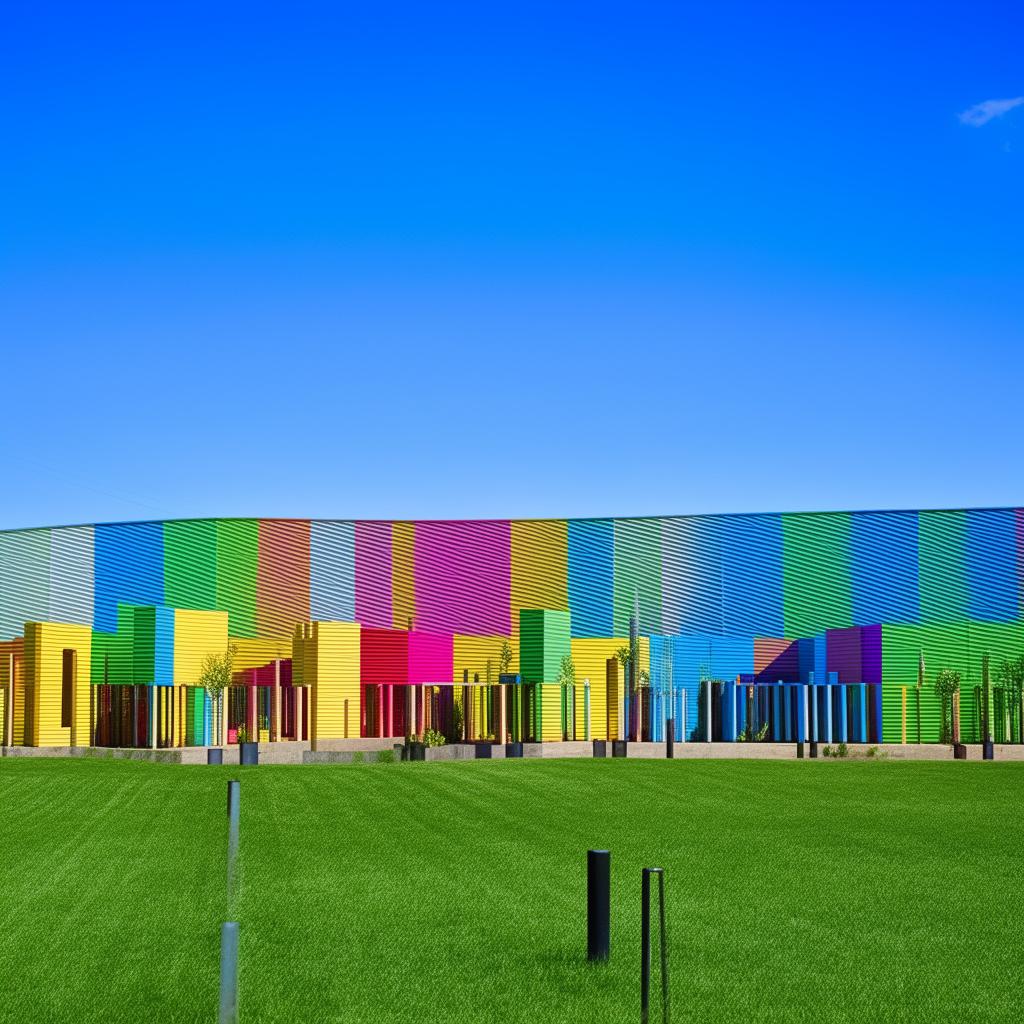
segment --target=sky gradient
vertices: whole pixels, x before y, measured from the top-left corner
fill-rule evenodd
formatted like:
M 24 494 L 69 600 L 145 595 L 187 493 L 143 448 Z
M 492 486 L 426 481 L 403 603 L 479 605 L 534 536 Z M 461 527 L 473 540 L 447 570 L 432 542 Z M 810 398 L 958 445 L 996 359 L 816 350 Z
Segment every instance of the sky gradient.
M 240 515 L 381 518 L 567 516 L 1019 504 L 1022 500 L 1021 381 L 1024 377 L 1024 115 L 1023 12 L 1018 4 L 886 5 L 628 4 L 294 5 L 276 11 L 182 4 L 161 12 L 125 5 L 14 5 L 0 35 L 0 121 L 7 150 L 0 164 L 0 437 L 5 483 L 0 528 L 126 519 Z

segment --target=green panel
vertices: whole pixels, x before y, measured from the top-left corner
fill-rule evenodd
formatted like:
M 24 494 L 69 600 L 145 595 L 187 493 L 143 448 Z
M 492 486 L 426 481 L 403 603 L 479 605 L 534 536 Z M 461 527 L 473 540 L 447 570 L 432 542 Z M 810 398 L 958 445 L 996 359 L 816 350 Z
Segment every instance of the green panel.
M 908 742 L 917 742 L 916 701 L 916 687 L 920 654 L 924 654 L 925 674 L 920 696 L 921 714 L 921 741 L 937 742 L 941 734 L 941 703 L 935 691 L 935 677 L 944 667 L 961 673 L 961 735 L 966 743 L 980 740 L 973 688 L 982 685 L 982 659 L 987 653 L 990 663 L 990 682 L 996 684 L 998 667 L 1002 660 L 1018 656 L 1024 649 L 1024 623 L 968 623 L 964 622 L 882 626 L 883 712 L 884 742 L 900 742 L 902 730 L 900 686 L 908 687 Z
M 615 520 L 614 527 L 614 564 L 613 625 L 616 636 L 628 636 L 630 618 L 633 612 L 635 595 L 639 598 L 639 632 L 645 635 L 659 635 L 662 630 L 661 537 L 662 524 L 660 519 Z
M 91 655 L 91 681 L 94 686 L 108 682 L 112 684 L 131 684 L 133 680 L 132 649 L 130 636 L 125 634 L 114 634 L 95 631 L 92 636 Z
M 783 567 L 785 635 L 789 637 L 809 637 L 828 629 L 852 626 L 850 551 L 851 517 L 849 513 L 801 513 L 782 515 L 784 563 Z
M 256 603 L 258 556 L 258 520 L 217 520 L 216 524 L 216 608 L 229 613 L 229 632 L 232 637 L 256 637 Z
M 212 520 L 170 522 L 164 523 L 164 570 L 165 602 L 169 607 L 202 610 L 214 610 L 217 606 L 217 522 Z
M 520 673 L 524 682 L 541 682 L 556 683 L 559 676 L 562 658 L 571 653 L 570 613 L 563 611 L 522 609 L 520 613 Z
M 966 513 L 959 511 L 921 512 L 919 516 L 919 587 L 921 618 L 923 622 L 941 622 L 962 621 L 968 617 L 968 593 L 965 558 Z
M 156 638 L 156 608 L 151 606 L 138 606 L 133 609 L 132 650 L 133 681 L 137 684 L 148 684 L 153 681 L 155 672 Z M 119 619 L 122 606 L 118 605 Z

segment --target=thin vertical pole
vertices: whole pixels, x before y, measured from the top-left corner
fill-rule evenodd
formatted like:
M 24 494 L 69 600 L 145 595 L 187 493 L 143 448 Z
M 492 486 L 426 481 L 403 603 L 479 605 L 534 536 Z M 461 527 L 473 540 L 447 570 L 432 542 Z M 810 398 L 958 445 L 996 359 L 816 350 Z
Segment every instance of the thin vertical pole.
M 240 804 L 240 784 L 238 780 L 229 780 L 227 791 L 228 837 L 227 872 L 227 890 L 229 915 L 233 912 L 237 875 L 237 860 L 239 844 Z

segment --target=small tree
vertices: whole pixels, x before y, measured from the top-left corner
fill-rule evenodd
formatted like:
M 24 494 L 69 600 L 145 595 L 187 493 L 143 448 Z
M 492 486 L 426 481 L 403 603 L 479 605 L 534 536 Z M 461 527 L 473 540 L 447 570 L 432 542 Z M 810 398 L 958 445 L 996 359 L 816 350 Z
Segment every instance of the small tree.
M 574 662 L 571 655 L 564 655 L 561 660 L 560 665 L 558 683 L 563 686 L 575 686 L 576 680 L 576 672 Z
M 513 651 L 508 639 L 503 639 L 500 650 L 499 657 L 499 665 L 500 675 L 508 674 L 513 658 Z
M 205 657 L 201 667 L 198 685 L 203 687 L 210 698 L 211 706 L 216 709 L 220 716 L 224 715 L 223 698 L 223 691 L 233 683 L 233 663 L 237 649 L 235 645 L 229 645 L 222 654 L 210 654 Z
M 959 692 L 961 677 L 958 671 L 950 669 L 940 669 L 936 676 L 935 688 L 941 702 L 942 722 L 940 742 L 949 744 L 953 739 L 953 696 Z

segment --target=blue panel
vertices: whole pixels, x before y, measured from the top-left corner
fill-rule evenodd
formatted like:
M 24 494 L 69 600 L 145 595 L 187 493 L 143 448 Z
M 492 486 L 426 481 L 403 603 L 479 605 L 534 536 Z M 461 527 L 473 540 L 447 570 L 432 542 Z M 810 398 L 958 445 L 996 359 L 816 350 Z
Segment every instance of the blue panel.
M 691 517 L 683 519 L 667 519 L 662 522 L 662 618 L 664 631 L 674 633 L 695 633 L 720 635 L 724 632 L 723 623 L 722 569 L 721 558 L 721 519 L 710 517 Z
M 712 677 L 732 681 L 739 675 L 752 674 L 754 670 L 754 638 L 732 637 L 714 637 L 709 639 L 711 657 L 709 666 Z
M 916 512 L 868 512 L 852 514 L 851 519 L 851 558 L 853 625 L 864 625 L 880 623 L 914 623 L 919 621 L 920 606 L 918 584 L 918 517 Z
M 94 629 L 113 633 L 117 626 L 117 605 L 118 601 L 141 605 L 162 605 L 164 601 L 164 564 L 162 523 L 150 523 L 96 525 L 94 533 L 95 570 Z
M 818 686 L 827 683 L 827 647 L 826 634 L 822 633 L 813 638 L 814 644 L 814 681 Z
M 800 682 L 805 684 L 810 682 L 815 669 L 816 644 L 814 638 L 804 638 L 797 641 L 798 657 L 798 677 Z
M 781 517 L 777 515 L 728 516 L 722 520 L 721 557 L 724 600 L 724 632 L 731 635 L 784 636 L 783 587 L 783 543 Z
M 330 621 L 355 621 L 355 556 L 354 523 L 344 521 L 314 521 L 310 522 L 310 615 L 313 620 Z
M 607 637 L 613 635 L 614 549 L 614 528 L 611 520 L 569 520 L 567 533 L 568 561 L 568 594 L 573 637 Z
M 1016 523 L 1015 510 L 1009 509 L 967 511 L 966 515 L 965 555 L 969 594 L 969 614 L 972 619 L 992 621 L 1012 621 L 1018 618 Z

